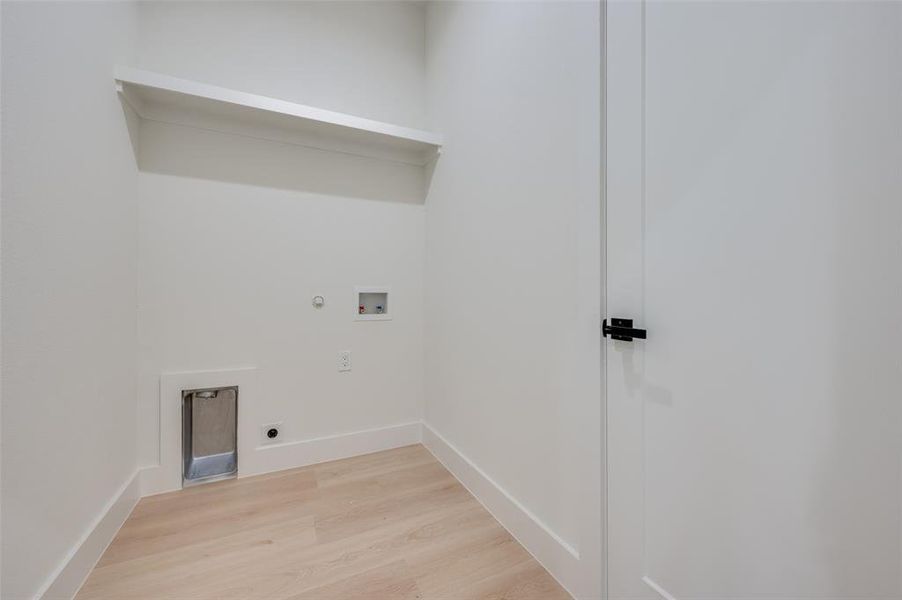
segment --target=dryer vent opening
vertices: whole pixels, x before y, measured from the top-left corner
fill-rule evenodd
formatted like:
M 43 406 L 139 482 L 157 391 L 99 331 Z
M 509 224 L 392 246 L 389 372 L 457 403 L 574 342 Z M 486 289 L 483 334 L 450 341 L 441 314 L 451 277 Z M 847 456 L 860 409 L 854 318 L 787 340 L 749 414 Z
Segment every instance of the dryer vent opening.
M 214 481 L 236 476 L 238 463 L 237 444 L 237 414 L 238 386 L 182 391 L 182 424 L 183 486 Z

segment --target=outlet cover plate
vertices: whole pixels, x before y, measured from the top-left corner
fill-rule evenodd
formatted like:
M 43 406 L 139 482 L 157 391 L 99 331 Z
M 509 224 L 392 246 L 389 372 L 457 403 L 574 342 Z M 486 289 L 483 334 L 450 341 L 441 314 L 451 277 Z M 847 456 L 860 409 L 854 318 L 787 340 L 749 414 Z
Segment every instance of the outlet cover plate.
M 337 368 L 339 372 L 346 372 L 351 371 L 352 366 L 351 361 L 351 351 L 348 350 L 344 351 L 339 351 L 337 358 Z

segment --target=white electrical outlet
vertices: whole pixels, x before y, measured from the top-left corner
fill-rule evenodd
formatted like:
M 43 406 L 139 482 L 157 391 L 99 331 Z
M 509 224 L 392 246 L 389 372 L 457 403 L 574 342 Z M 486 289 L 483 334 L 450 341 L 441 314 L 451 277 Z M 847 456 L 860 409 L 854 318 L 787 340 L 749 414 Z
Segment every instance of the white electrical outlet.
M 338 354 L 338 359 L 337 363 L 339 372 L 351 371 L 351 351 L 340 351 Z

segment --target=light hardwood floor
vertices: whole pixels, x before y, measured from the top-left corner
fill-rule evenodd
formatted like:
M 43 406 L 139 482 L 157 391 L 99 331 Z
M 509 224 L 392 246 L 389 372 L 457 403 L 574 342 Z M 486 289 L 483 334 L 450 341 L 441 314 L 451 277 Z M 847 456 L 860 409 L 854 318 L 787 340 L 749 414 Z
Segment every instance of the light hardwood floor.
M 422 445 L 416 445 L 369 455 L 259 476 L 210 484 L 142 499 L 83 586 L 77 599 L 107 598 L 189 599 L 228 598 L 305 599 L 315 600 L 440 599 L 550 600 L 571 598 L 553 579 Z

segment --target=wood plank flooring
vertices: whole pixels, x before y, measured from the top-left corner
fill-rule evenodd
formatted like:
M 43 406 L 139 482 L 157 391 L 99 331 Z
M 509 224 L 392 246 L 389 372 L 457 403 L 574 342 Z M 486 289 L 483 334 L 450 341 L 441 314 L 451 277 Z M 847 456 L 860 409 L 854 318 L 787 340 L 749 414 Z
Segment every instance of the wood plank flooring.
M 259 476 L 210 484 L 142 499 L 79 592 L 77 599 L 167 599 L 380 600 L 396 599 L 475 600 L 551 600 L 571 598 L 553 579 L 422 445 L 416 445 L 369 455 Z

